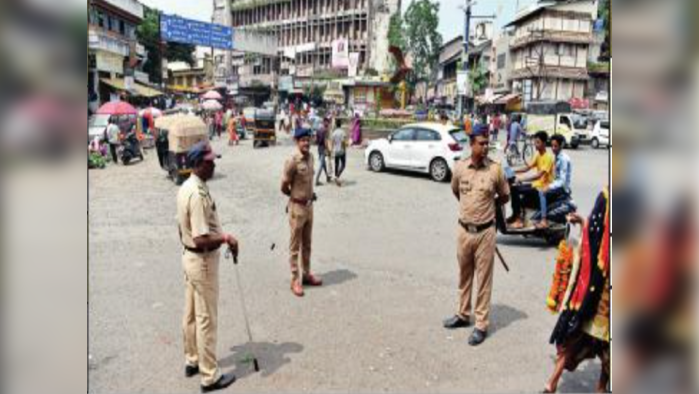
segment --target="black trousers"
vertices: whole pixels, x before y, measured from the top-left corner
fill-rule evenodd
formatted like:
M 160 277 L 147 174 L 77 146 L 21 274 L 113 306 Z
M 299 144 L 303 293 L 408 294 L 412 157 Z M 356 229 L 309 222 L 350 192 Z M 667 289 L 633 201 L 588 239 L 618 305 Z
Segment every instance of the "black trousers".
M 522 184 L 513 186 L 512 191 L 512 200 L 513 216 L 521 219 L 522 213 L 522 208 L 526 205 L 530 206 L 533 204 L 538 207 L 539 205 L 539 194 L 538 190 L 534 188 L 531 184 Z
M 117 149 L 117 144 L 114 144 L 110 143 L 109 146 L 112 159 L 112 160 L 114 164 L 118 164 Z
M 339 178 L 344 170 L 346 165 L 346 155 L 347 154 L 344 153 L 340 154 L 335 154 L 335 178 Z

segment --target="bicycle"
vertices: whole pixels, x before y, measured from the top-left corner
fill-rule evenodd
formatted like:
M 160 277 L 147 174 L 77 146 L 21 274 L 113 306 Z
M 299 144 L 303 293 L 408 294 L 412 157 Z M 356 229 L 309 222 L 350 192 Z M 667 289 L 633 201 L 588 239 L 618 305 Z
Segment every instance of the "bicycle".
M 525 136 L 518 139 L 515 144 L 512 144 L 507 147 L 505 153 L 507 162 L 510 167 L 516 167 L 524 165 L 530 162 L 534 156 L 534 146 L 531 137 Z

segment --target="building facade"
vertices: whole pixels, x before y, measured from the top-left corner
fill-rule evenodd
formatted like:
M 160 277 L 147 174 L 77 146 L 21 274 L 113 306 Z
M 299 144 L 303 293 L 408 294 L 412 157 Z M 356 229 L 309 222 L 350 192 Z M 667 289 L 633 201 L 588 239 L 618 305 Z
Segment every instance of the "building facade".
M 197 47 L 193 57 L 195 61 L 193 65 L 180 61 L 167 63 L 167 67 L 169 75 L 169 89 L 175 91 L 194 93 L 199 93 L 214 87 L 213 79 L 214 73 L 212 54 L 210 48 Z
M 147 84 L 147 75 L 137 70 L 145 59 L 146 53 L 144 47 L 137 42 L 136 33 L 136 27 L 142 22 L 144 15 L 144 9 L 142 4 L 135 0 L 90 0 L 88 4 L 88 102 L 92 110 L 102 103 L 115 99 L 118 93 L 113 86 L 131 89 L 130 82 L 138 80 Z
M 257 84 L 270 84 L 275 87 L 280 76 L 291 76 L 295 80 L 322 78 L 344 78 L 369 74 L 374 75 L 388 72 L 391 66 L 388 48 L 388 29 L 391 16 L 400 10 L 402 0 L 233 0 L 230 6 L 231 23 L 235 30 L 274 36 L 276 40 L 277 51 L 276 55 L 245 53 L 232 53 L 232 74 L 242 88 Z M 334 58 L 333 44 L 344 50 L 344 59 Z M 352 69 L 349 59 L 356 59 L 356 73 Z M 223 7 L 217 7 L 215 13 L 227 12 Z M 215 15 L 214 19 L 223 20 Z M 217 56 L 217 62 L 223 59 Z
M 519 13 L 512 22 L 505 26 L 513 29 L 510 45 L 512 68 L 510 75 L 514 90 L 521 92 L 525 101 L 556 100 L 568 101 L 574 98 L 584 98 L 587 94 L 586 89 L 589 78 L 588 67 L 589 48 L 593 40 L 593 22 L 597 17 L 597 0 L 573 0 L 571 1 L 552 1 L 542 2 L 531 8 Z

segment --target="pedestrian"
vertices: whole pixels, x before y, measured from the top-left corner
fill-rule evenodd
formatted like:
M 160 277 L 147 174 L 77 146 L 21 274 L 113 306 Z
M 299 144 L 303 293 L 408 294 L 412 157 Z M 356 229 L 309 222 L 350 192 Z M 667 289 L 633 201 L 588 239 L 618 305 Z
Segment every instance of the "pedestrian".
M 306 128 L 295 129 L 294 137 L 296 144 L 296 149 L 292 156 L 285 162 L 281 186 L 281 192 L 290 198 L 286 209 L 289 215 L 290 233 L 290 243 L 289 247 L 291 275 L 291 290 L 293 294 L 299 297 L 304 295 L 303 285 L 316 286 L 322 286 L 322 280 L 314 276 L 311 271 L 311 253 L 313 218 L 313 207 L 315 196 L 313 189 L 314 161 L 310 151 L 310 130 Z M 299 274 L 299 260 L 301 260 L 302 272 Z
M 523 128 L 521 124 L 521 115 L 512 115 L 510 124 L 508 132 L 507 148 L 514 147 L 516 150 L 519 156 L 519 151 L 517 147 L 517 143 L 524 134 Z
M 328 143 L 328 132 L 330 125 L 330 121 L 327 117 L 323 119 L 323 122 L 316 134 L 316 141 L 318 148 L 319 165 L 319 169 L 316 176 L 315 183 L 316 186 L 320 186 L 321 184 L 319 180 L 322 172 L 325 172 L 327 182 L 330 183 L 332 178 L 327 165 L 328 161 L 327 159 L 328 151 L 327 147 Z
M 238 119 L 234 116 L 230 116 L 227 125 L 227 131 L 229 135 L 229 141 L 228 145 L 230 146 L 239 144 L 239 137 L 237 133 L 237 129 Z
M 499 131 L 501 128 L 501 117 L 499 113 L 496 113 L 493 117 L 492 115 L 491 124 L 492 129 L 491 131 L 491 135 L 493 143 L 498 141 Z
M 351 127 L 352 145 L 355 146 L 360 146 L 362 142 L 362 138 L 361 121 L 359 113 L 355 113 L 353 118 Z
M 215 119 L 215 127 L 216 133 L 219 139 L 221 138 L 222 126 L 222 120 L 223 116 L 221 111 L 216 111 L 214 121 Z
M 120 134 L 121 132 L 119 127 L 116 123 L 115 118 L 111 116 L 106 130 L 107 138 L 109 145 L 109 149 L 111 154 L 111 158 L 114 164 L 118 164 L 117 150 L 120 143 Z
M 473 130 L 473 122 L 471 116 L 467 113 L 464 117 L 464 131 L 467 136 L 470 136 Z
M 569 215 L 568 220 L 572 223 L 582 226 L 582 241 L 570 246 L 578 250 L 574 254 L 571 270 L 573 276 L 568 281 L 562 301 L 557 312 L 561 312 L 549 342 L 556 345 L 557 355 L 554 370 L 543 390 L 544 394 L 556 392 L 559 380 L 564 370 L 573 371 L 586 359 L 599 358 L 601 362 L 600 376 L 596 388 L 596 392 L 607 392 L 610 379 L 611 350 L 610 345 L 610 266 L 609 245 L 610 239 L 609 192 L 606 186 L 598 196 L 593 209 L 586 220 L 574 213 Z M 652 332 L 644 322 L 643 333 Z M 646 339 L 643 343 L 652 345 L 653 341 Z
M 201 374 L 201 392 L 207 392 L 224 388 L 231 385 L 237 378 L 232 374 L 222 374 L 218 365 L 216 353 L 217 342 L 220 246 L 227 245 L 236 257 L 239 249 L 238 241 L 230 234 L 223 232 L 214 201 L 208 189 L 207 181 L 213 177 L 215 166 L 214 161 L 216 157 L 208 142 L 202 141 L 193 146 L 186 155 L 193 172 L 181 187 L 177 196 L 177 215 L 181 242 L 184 248 L 182 258 L 186 287 L 183 323 L 185 362 L 185 376 L 190 377 Z
M 501 165 L 487 157 L 489 141 L 487 126 L 481 125 L 473 129 L 470 137 L 471 156 L 457 162 L 451 182 L 452 191 L 459 204 L 459 210 L 457 246 L 457 257 L 459 265 L 459 304 L 457 314 L 443 322 L 444 328 L 451 329 L 470 326 L 471 320 L 471 294 L 475 276 L 476 281 L 475 328 L 469 338 L 468 343 L 473 346 L 479 345 L 486 339 L 488 330 L 493 278 L 494 257 L 496 245 L 496 231 L 495 226 L 496 204 L 504 204 L 509 201 L 510 191 Z
M 215 124 L 213 116 L 211 114 L 207 114 L 206 116 L 205 114 L 205 119 L 207 127 L 209 138 L 212 141 L 215 134 Z
M 342 128 L 342 120 L 338 118 L 336 121 L 336 127 L 331 136 L 331 142 L 333 151 L 335 166 L 335 182 L 338 187 L 341 186 L 341 182 L 340 178 L 346 166 L 346 147 L 348 146 L 348 142 L 346 133 Z

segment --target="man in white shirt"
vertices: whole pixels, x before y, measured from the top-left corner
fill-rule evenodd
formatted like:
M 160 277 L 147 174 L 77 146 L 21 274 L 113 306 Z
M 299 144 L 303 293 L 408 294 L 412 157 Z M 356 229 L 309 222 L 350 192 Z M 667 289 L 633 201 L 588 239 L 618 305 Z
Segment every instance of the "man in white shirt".
M 336 119 L 336 127 L 331 136 L 331 142 L 335 163 L 335 181 L 337 186 L 341 186 L 340 177 L 346 166 L 346 148 L 348 145 L 348 140 L 346 132 L 341 128 L 342 124 L 341 118 Z
M 118 164 L 117 147 L 120 143 L 119 137 L 120 129 L 113 118 L 110 118 L 106 131 L 106 136 L 109 144 L 112 160 L 114 164 Z

